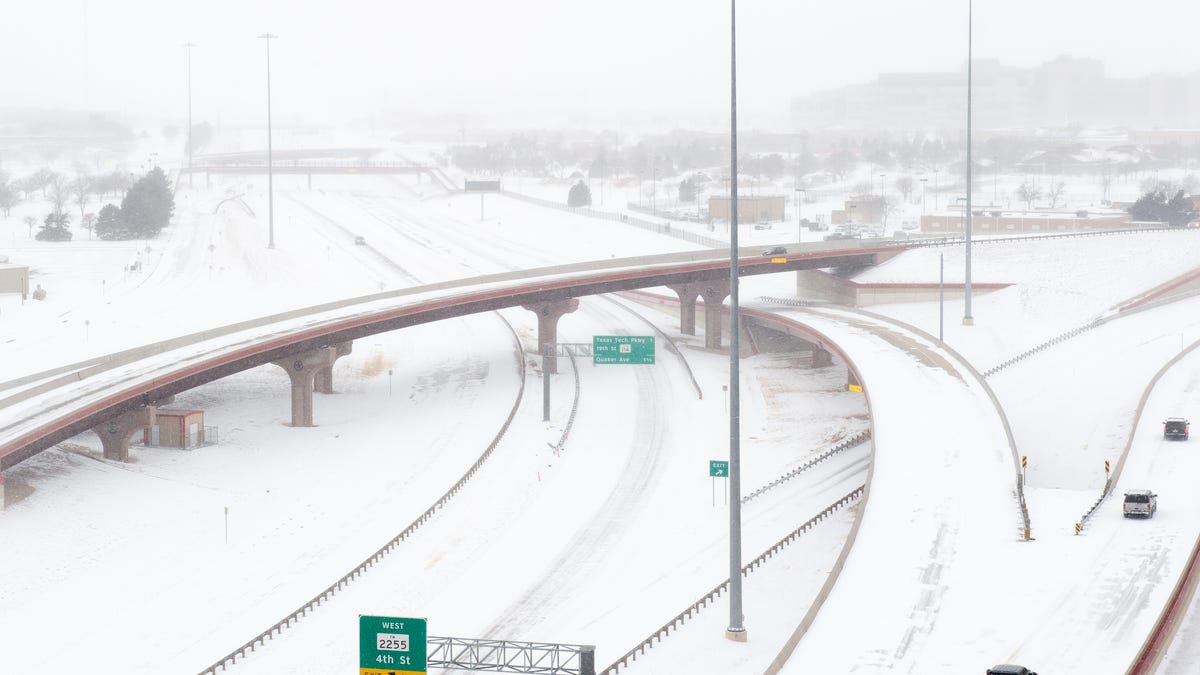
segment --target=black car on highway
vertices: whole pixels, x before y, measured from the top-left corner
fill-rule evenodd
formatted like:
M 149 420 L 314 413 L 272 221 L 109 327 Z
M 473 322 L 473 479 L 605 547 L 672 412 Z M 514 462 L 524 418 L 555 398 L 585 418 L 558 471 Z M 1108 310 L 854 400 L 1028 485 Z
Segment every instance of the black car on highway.
M 1163 435 L 1165 439 L 1180 440 L 1188 440 L 1190 423 L 1187 419 L 1179 417 L 1168 417 L 1163 424 Z

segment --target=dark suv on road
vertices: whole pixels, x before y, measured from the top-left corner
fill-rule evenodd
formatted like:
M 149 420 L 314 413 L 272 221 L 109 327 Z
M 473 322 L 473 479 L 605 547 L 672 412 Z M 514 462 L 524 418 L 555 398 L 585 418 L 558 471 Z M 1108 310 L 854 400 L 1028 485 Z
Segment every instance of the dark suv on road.
M 1010 664 L 1001 664 L 988 669 L 986 675 L 1037 675 L 1036 673 L 1023 666 Z
M 1165 439 L 1170 439 L 1187 440 L 1189 436 L 1189 423 L 1187 419 L 1176 417 L 1170 417 L 1165 420 L 1163 424 L 1163 435 Z

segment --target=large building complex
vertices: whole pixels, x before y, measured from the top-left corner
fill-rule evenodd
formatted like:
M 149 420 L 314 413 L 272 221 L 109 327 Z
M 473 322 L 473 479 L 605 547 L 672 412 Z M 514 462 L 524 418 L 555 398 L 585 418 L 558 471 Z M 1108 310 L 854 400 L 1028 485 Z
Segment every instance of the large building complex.
M 1122 126 L 1140 128 L 1191 128 L 1200 116 L 1200 71 L 1183 74 L 1157 74 L 1134 78 L 1107 78 L 1101 61 L 1061 56 L 1036 68 L 1009 67 L 994 60 L 975 60 L 972 73 L 973 125 L 981 129 L 1022 129 L 1073 126 Z M 792 109 L 796 127 L 810 129 L 874 129 L 889 130 L 965 128 L 967 75 L 965 62 L 958 73 L 883 73 L 875 81 L 817 93 L 793 101 Z

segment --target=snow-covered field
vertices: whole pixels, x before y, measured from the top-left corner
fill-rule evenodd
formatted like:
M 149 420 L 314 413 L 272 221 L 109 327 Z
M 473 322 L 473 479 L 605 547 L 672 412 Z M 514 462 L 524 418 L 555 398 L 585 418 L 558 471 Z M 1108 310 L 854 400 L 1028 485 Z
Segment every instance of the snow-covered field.
M 541 421 L 540 371 L 534 359 L 520 369 L 511 326 L 531 356 L 534 316 L 516 309 L 364 338 L 334 369 L 335 395 L 317 397 L 315 429 L 290 428 L 285 375 L 271 365 L 181 394 L 173 407 L 203 408 L 221 441 L 192 451 L 138 447 L 127 465 L 101 460 L 96 437 L 87 433 L 6 472 L 7 508 L 0 517 L 0 651 L 7 672 L 30 672 L 84 662 L 99 673 L 196 672 L 254 636 L 340 577 L 415 519 L 480 455 L 526 385 L 514 423 L 481 473 L 413 537 L 331 600 L 230 669 L 264 673 L 326 673 L 355 667 L 358 613 L 428 617 L 430 634 L 596 644 L 598 666 L 606 666 L 725 578 L 727 509 L 706 465 L 727 455 L 727 356 L 703 350 L 702 337 L 679 335 L 677 316 L 633 302 L 588 298 L 559 324 L 560 342 L 586 342 L 598 332 L 646 333 L 646 319 L 678 343 L 700 392 L 677 357 L 661 350 L 654 368 L 559 365 L 550 422 Z M 1198 534 L 1200 499 L 1190 487 L 1193 443 L 1163 443 L 1158 422 L 1197 406 L 1198 356 L 1181 360 L 1138 408 L 1154 372 L 1200 337 L 1194 298 L 1113 320 L 990 377 L 1020 454 L 1029 456 L 1026 490 L 1035 540 L 1019 542 L 1012 452 L 966 363 L 982 371 L 1194 268 L 1200 232 L 977 244 L 973 279 L 1014 284 L 975 298 L 973 326 L 961 325 L 962 302 L 946 304 L 945 348 L 909 329 L 864 329 L 882 319 L 788 311 L 787 316 L 834 336 L 863 374 L 875 429 L 874 480 L 866 505 L 840 512 L 746 578 L 747 644 L 725 641 L 726 595 L 636 661 L 629 670 L 650 673 L 760 672 L 778 656 L 832 569 L 856 515 L 863 517 L 845 572 L 785 672 L 967 672 L 1010 660 L 1044 672 L 1120 672 L 1139 646 Z M 687 249 L 681 240 L 488 195 L 482 220 L 478 195 L 437 195 L 407 179 L 326 178 L 310 193 L 299 180 L 275 183 L 275 250 L 266 249 L 266 195 L 241 181 L 179 192 L 177 221 L 154 242 L 30 242 L 17 215 L 0 223 L 4 254 L 35 269 L 33 279 L 50 293 L 45 303 L 0 296 L 0 380 L 210 326 L 341 297 L 516 268 Z M 866 399 L 845 390 L 844 369 L 810 369 L 792 353 L 748 356 L 742 368 L 743 493 L 750 492 L 868 425 Z M 746 561 L 868 477 L 864 461 L 849 455 L 744 506 Z M 1116 488 L 1151 487 L 1160 494 L 1161 515 L 1148 522 L 1122 520 L 1119 497 L 1109 499 L 1078 537 L 1073 526 L 1101 493 L 1104 460 L 1117 464 L 1128 438 L 1133 443 Z M 914 250 L 860 276 L 863 281 L 936 282 L 941 252 L 949 282 L 962 279 L 962 248 Z M 937 335 L 936 302 L 866 308 Z M 744 279 L 741 300 L 795 294 L 791 276 Z M 1173 656 L 1164 672 L 1194 673 L 1200 657 L 1183 650 Z M 564 446 L 554 449 L 565 428 L 577 377 L 580 406 Z M 63 646 L 61 624 L 66 615 L 87 629 Z M 760 241 L 794 242 L 793 233 L 759 231 Z M 932 357 L 915 357 L 896 343 L 917 343 Z

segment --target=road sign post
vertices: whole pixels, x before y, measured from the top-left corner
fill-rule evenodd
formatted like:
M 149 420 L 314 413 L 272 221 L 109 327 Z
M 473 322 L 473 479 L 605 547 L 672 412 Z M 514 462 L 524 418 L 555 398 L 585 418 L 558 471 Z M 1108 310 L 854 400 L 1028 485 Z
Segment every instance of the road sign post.
M 712 479 L 713 492 L 712 499 L 713 506 L 715 506 L 715 482 L 716 478 L 729 478 L 729 462 L 721 460 L 710 460 L 709 465 L 709 474 Z M 726 504 L 728 495 L 726 491 Z
M 360 637 L 360 675 L 427 675 L 427 619 L 390 617 L 359 615 Z
M 593 337 L 593 364 L 620 364 L 653 365 L 655 361 L 655 338 L 651 336 L 604 336 L 598 335 Z

